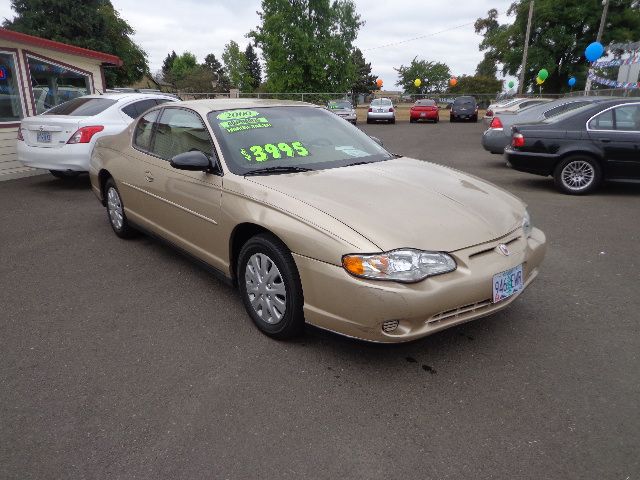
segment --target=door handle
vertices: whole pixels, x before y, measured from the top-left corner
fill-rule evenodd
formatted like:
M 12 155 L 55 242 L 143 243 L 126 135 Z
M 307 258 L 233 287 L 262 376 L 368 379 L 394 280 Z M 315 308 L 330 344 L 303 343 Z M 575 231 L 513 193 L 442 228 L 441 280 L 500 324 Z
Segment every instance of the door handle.
M 151 182 L 155 181 L 154 180 L 154 178 L 150 171 L 145 171 L 145 177 L 146 181 Z

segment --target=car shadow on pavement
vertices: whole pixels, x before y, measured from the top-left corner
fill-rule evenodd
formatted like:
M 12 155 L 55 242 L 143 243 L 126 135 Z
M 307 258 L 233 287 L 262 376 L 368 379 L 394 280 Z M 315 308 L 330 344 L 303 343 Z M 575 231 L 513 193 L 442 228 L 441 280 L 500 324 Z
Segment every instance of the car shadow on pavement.
M 587 197 L 606 196 L 636 196 L 640 195 L 640 183 L 622 182 L 606 182 L 593 192 L 587 195 Z M 523 188 L 545 191 L 559 195 L 570 196 L 562 193 L 556 188 L 552 177 L 541 177 L 525 177 L 513 180 L 513 183 Z
M 80 175 L 76 177 L 64 178 L 57 178 L 47 174 L 36 177 L 39 180 L 33 182 L 32 186 L 41 189 L 46 189 L 58 191 L 61 190 L 91 190 L 91 185 L 90 180 L 88 175 Z

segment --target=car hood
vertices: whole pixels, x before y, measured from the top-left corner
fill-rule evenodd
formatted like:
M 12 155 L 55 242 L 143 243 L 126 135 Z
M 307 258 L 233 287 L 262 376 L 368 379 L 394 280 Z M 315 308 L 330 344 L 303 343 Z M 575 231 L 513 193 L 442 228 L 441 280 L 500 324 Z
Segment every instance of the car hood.
M 520 226 L 524 212 L 524 205 L 516 197 L 482 180 L 445 167 L 419 160 L 404 157 L 382 162 L 294 174 L 258 176 L 246 179 L 304 203 L 330 216 L 349 227 L 383 250 L 408 247 L 437 251 L 453 251 L 486 242 L 503 236 Z

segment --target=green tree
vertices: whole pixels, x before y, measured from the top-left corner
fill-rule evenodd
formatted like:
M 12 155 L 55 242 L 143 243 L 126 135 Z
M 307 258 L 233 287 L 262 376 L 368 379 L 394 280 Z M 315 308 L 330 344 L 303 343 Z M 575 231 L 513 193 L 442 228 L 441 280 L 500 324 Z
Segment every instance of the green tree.
M 146 53 L 130 38 L 134 31 L 126 21 L 121 18 L 109 0 L 87 0 L 80 2 L 76 0 L 11 0 L 11 6 L 16 14 L 15 19 L 3 21 L 3 26 L 8 29 L 115 55 L 123 60 L 123 67 L 105 69 L 105 79 L 108 87 L 129 85 L 142 78 L 148 71 Z
M 415 56 L 408 67 L 403 65 L 397 68 L 393 68 L 398 72 L 399 79 L 396 83 L 397 86 L 401 86 L 407 94 L 425 94 L 441 92 L 445 91 L 451 75 L 449 68 L 445 63 L 419 60 Z M 421 83 L 420 87 L 416 87 L 414 83 L 416 79 L 420 79 Z
M 355 66 L 349 60 L 359 28 L 363 23 L 356 12 L 353 0 L 262 0 L 260 13 L 261 24 L 247 35 L 261 48 L 265 62 L 268 90 L 274 92 L 297 92 L 304 91 L 327 92 L 339 92 L 348 91 L 353 83 L 355 75 Z
M 501 91 L 503 87 L 503 81 L 498 80 L 494 77 L 477 75 L 472 76 L 468 75 L 463 75 L 457 78 L 457 84 L 454 86 L 450 86 L 448 90 L 450 93 L 461 94 L 495 94 Z
M 240 89 L 240 91 L 245 92 L 251 91 L 251 77 L 248 70 L 247 58 L 244 53 L 240 49 L 238 44 L 234 41 L 230 41 L 225 47 L 222 57 L 229 80 L 232 87 Z
M 355 77 L 351 87 L 351 92 L 355 103 L 359 94 L 367 94 L 377 89 L 376 83 L 376 76 L 371 74 L 372 69 L 370 63 L 367 63 L 360 49 L 355 47 L 351 55 L 351 61 L 355 67 Z
M 569 89 L 567 83 L 568 77 L 575 76 L 578 80 L 577 89 L 584 86 L 588 65 L 584 57 L 584 49 L 596 38 L 602 12 L 601 0 L 537 0 L 535 4 L 524 86 L 536 89 L 535 80 L 538 71 L 544 67 L 550 74 L 544 85 L 545 90 L 551 92 L 561 92 Z M 513 2 L 508 11 L 508 15 L 515 18 L 511 24 L 499 24 L 497 20 L 498 15 L 495 9 L 489 11 L 487 17 L 478 19 L 475 24 L 475 31 L 485 36 L 480 44 L 480 51 L 486 51 L 485 60 L 503 64 L 503 74 L 517 75 L 520 71 L 529 7 L 529 0 L 518 0 Z M 640 30 L 640 2 L 627 0 L 609 0 L 609 11 L 602 41 L 605 46 L 611 42 L 637 41 Z
M 171 71 L 173 64 L 173 63 L 177 57 L 177 55 L 175 51 L 170 52 L 172 53 L 167 54 L 167 56 L 164 60 L 161 69 L 164 76 L 168 75 Z
M 262 70 L 256 53 L 251 43 L 249 43 L 246 48 L 244 54 L 246 58 L 247 66 L 247 72 L 248 70 L 251 91 L 255 91 L 256 89 L 260 87 L 262 80 Z
M 187 51 L 178 56 L 173 60 L 170 73 L 172 78 L 176 81 L 182 80 L 194 71 L 198 67 L 197 61 L 195 55 Z

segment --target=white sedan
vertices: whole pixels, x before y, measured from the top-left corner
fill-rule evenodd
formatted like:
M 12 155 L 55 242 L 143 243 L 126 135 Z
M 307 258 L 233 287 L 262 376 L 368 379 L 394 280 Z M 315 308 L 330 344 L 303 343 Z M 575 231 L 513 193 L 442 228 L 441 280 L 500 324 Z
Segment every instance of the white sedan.
M 135 93 L 109 93 L 101 95 L 89 95 L 76 98 L 56 106 L 40 115 L 24 118 L 19 129 L 17 147 L 18 160 L 26 166 L 48 170 L 56 177 L 70 177 L 89 170 L 89 162 L 96 140 L 102 136 L 118 134 L 127 128 L 132 121 L 149 109 L 159 104 L 179 100 L 175 97 L 167 94 Z

